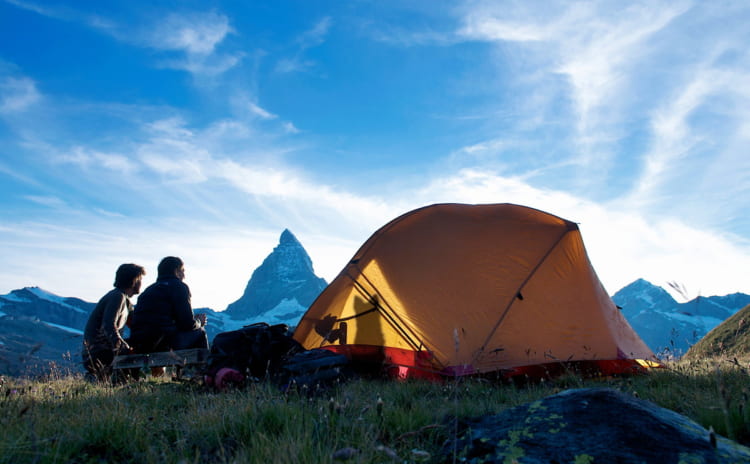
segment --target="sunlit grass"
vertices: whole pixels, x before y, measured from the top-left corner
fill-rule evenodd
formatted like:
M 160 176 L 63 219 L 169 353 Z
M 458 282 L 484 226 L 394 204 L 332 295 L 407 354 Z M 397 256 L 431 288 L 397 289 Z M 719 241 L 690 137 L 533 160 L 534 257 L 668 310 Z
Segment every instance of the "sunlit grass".
M 253 384 L 243 389 L 217 394 L 197 384 L 154 379 L 117 386 L 90 384 L 74 376 L 37 380 L 5 379 L 0 395 L 0 463 L 41 462 L 223 463 L 228 462 L 287 463 L 331 463 L 335 456 L 350 456 L 353 462 L 413 462 L 438 453 L 444 442 L 455 434 L 452 418 L 465 418 L 494 413 L 571 388 L 605 386 L 645 399 L 687 416 L 704 426 L 746 445 L 750 443 L 747 363 L 714 357 L 706 360 L 671 363 L 646 375 L 625 378 L 589 380 L 570 375 L 550 381 L 519 386 L 493 383 L 477 379 L 452 380 L 442 384 L 419 381 L 400 382 L 355 380 L 313 395 L 306 391 L 285 393 L 268 383 Z

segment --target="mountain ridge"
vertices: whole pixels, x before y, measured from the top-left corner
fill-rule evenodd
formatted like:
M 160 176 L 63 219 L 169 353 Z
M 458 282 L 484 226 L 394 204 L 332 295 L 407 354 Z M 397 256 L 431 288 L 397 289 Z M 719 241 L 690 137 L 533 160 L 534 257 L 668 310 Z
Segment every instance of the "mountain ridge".
M 680 304 L 663 288 L 655 285 L 642 278 L 627 285 L 615 293 L 612 298 L 621 310 L 631 326 L 654 352 L 663 357 L 678 357 L 715 327 L 750 303 L 750 295 L 738 292 L 721 296 L 699 296 Z
M 96 304 L 73 297 L 61 297 L 38 287 L 25 287 L 0 296 L 0 374 L 13 375 L 34 375 L 43 372 L 43 368 L 51 363 L 58 368 L 80 371 L 79 354 L 83 330 L 87 319 Z M 663 357 L 678 357 L 715 327 L 750 303 L 750 295 L 738 292 L 721 296 L 701 296 L 680 304 L 666 290 L 643 279 L 637 279 L 616 292 L 612 297 L 632 327 L 653 351 Z M 315 276 L 309 256 L 293 234 L 285 229 L 280 238 L 279 243 L 252 275 L 241 298 L 254 298 L 254 289 L 273 287 L 265 293 L 264 305 L 256 304 L 253 310 L 243 312 L 240 304 L 232 313 L 205 308 L 194 308 L 196 313 L 207 313 L 209 341 L 218 333 L 257 322 L 295 326 L 302 315 L 325 286 L 325 280 Z M 311 292 L 306 286 L 318 286 Z M 303 285 L 301 277 L 311 282 Z

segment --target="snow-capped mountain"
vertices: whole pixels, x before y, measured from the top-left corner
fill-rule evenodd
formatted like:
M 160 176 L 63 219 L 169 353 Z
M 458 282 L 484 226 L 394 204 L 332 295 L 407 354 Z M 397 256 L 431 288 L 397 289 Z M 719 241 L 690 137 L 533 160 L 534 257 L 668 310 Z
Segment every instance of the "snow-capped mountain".
M 643 279 L 639 279 L 620 290 L 612 297 L 615 303 L 622 308 L 622 312 L 632 327 L 652 350 L 658 354 L 667 354 L 680 357 L 687 349 L 720 323 L 750 303 L 750 295 L 739 293 L 723 296 L 698 297 L 685 303 L 679 303 L 665 290 Z
M 25 317 L 37 319 L 51 325 L 74 330 L 85 325 L 89 315 L 95 306 L 95 303 L 89 303 L 77 298 L 66 298 L 55 295 L 38 287 L 24 287 L 26 288 L 11 291 L 9 294 L 0 296 L 0 315 L 8 315 L 16 317 Z
M 253 272 L 242 296 L 227 307 L 223 314 L 224 327 L 240 324 L 245 324 L 262 321 L 270 324 L 285 323 L 294 327 L 309 306 L 326 286 L 326 281 L 315 275 L 312 262 L 305 249 L 288 229 L 282 232 L 279 243 L 258 268 Z
M 52 366 L 63 371 L 79 371 L 78 361 L 82 340 L 82 332 L 89 315 L 95 305 L 76 298 L 66 298 L 60 297 L 37 287 L 28 287 L 0 296 L 0 374 L 19 375 L 33 375 L 50 372 Z

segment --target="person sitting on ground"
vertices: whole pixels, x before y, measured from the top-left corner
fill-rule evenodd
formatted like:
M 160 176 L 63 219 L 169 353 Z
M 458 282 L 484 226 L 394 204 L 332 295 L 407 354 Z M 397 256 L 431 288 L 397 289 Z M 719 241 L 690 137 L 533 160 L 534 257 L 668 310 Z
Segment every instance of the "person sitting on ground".
M 98 380 L 105 381 L 111 377 L 112 371 L 111 365 L 116 355 L 129 353 L 133 351 L 129 343 L 123 338 L 122 334 L 129 314 L 134 310 L 130 298 L 140 292 L 142 277 L 146 272 L 144 268 L 135 264 L 129 263 L 120 265 L 116 272 L 114 288 L 101 298 L 90 315 L 85 328 L 82 354 L 83 364 L 88 373 Z
M 189 288 L 184 282 L 185 273 L 183 261 L 177 257 L 170 256 L 163 259 L 158 266 L 158 276 L 156 282 L 148 287 L 140 296 L 132 316 L 130 326 L 131 335 L 130 340 L 138 353 L 144 353 L 195 348 L 208 348 L 208 342 L 205 330 L 206 314 L 194 314 L 191 305 L 191 296 Z

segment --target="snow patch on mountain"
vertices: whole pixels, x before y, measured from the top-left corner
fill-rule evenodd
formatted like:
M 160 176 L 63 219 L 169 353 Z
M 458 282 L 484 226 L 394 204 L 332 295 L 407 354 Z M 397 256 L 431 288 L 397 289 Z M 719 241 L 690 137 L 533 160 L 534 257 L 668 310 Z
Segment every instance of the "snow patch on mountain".
M 703 316 L 695 316 L 687 314 L 681 313 L 666 313 L 665 316 L 671 319 L 688 323 L 698 326 L 702 326 L 704 328 L 708 331 L 717 326 L 724 320 L 711 317 Z
M 33 304 L 39 300 L 58 305 L 84 315 L 89 313 L 78 307 L 67 302 L 70 298 L 61 297 L 38 287 L 25 287 L 19 290 L 14 290 L 5 295 L 0 295 L 0 305 L 2 305 L 2 299 L 6 302 L 21 304 Z
M 18 295 L 19 290 L 13 290 L 12 292 L 5 295 L 0 296 L 8 301 L 12 302 L 21 303 L 31 303 L 31 300 L 23 298 L 19 296 Z
M 227 331 L 236 330 L 242 327 L 260 322 L 264 322 L 270 325 L 281 324 L 286 324 L 290 326 L 296 326 L 302 316 L 305 312 L 307 308 L 299 303 L 295 298 L 281 300 L 279 304 L 270 310 L 259 315 L 238 320 L 230 317 L 223 312 L 218 313 L 214 313 L 210 316 L 213 321 L 211 321 L 223 331 Z
M 48 301 L 65 307 L 73 310 L 80 313 L 87 313 L 79 308 L 66 302 L 66 298 L 53 294 L 49 292 L 38 287 L 26 287 L 25 290 L 27 290 L 35 296 L 40 299 Z
M 84 332 L 80 330 L 66 326 L 58 324 L 42 321 L 45 324 L 49 326 L 57 328 L 65 331 L 68 332 L 79 335 L 83 335 Z

